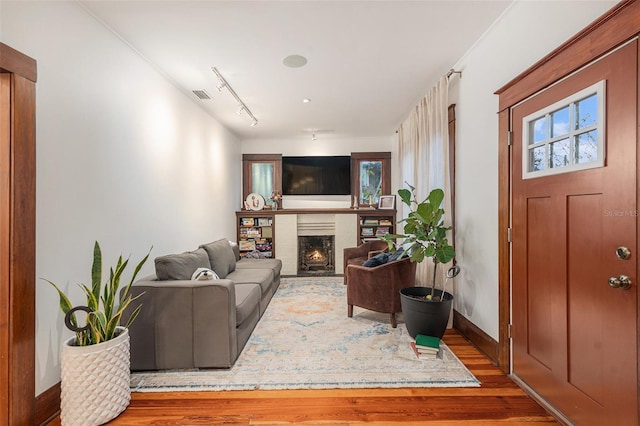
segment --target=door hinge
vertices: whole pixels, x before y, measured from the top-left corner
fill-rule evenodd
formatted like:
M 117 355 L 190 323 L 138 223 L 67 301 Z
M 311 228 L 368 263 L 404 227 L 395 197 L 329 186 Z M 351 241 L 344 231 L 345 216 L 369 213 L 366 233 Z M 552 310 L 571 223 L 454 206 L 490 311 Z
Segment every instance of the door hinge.
M 512 241 L 512 228 L 509 227 L 507 230 L 507 240 L 510 244 Z
M 512 324 L 508 324 L 507 329 L 508 334 L 508 338 L 512 338 Z
M 511 146 L 513 141 L 513 132 L 508 130 L 507 137 L 508 146 Z

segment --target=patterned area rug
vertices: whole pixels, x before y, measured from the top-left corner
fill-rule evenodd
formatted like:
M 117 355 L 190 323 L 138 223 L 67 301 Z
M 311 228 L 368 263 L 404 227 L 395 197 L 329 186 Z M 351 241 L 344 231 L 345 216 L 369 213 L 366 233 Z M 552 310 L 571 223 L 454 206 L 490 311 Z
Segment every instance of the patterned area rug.
M 410 346 L 411 339 L 400 317 L 398 327 L 394 330 L 390 324 L 389 316 L 354 307 L 354 318 L 347 318 L 346 287 L 340 277 L 311 277 L 307 278 L 283 278 L 280 287 L 232 369 L 218 370 L 174 370 L 155 372 L 131 373 L 132 392 L 245 390 L 256 389 L 388 388 L 413 387 L 478 387 L 479 382 L 443 342 L 437 359 L 418 359 Z

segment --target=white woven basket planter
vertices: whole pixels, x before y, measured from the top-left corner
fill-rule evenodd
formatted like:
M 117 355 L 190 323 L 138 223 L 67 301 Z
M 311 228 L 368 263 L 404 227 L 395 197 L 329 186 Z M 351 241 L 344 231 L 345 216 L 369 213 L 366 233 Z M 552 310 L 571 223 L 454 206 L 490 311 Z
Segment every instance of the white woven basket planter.
M 116 338 L 100 344 L 87 346 L 73 346 L 76 337 L 71 338 L 64 343 L 61 359 L 61 424 L 67 426 L 81 425 L 86 426 L 101 425 L 115 418 L 129 405 L 131 393 L 130 388 L 130 346 L 128 329 L 119 326 L 120 333 Z

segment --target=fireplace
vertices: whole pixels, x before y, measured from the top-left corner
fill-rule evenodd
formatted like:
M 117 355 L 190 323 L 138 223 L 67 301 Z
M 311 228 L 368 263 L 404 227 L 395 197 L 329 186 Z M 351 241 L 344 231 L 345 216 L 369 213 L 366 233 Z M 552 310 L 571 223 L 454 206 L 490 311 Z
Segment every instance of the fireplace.
M 335 239 L 334 235 L 323 235 L 321 236 L 298 236 L 298 268 L 297 273 L 301 276 L 335 275 L 335 261 L 334 257 L 335 251 Z

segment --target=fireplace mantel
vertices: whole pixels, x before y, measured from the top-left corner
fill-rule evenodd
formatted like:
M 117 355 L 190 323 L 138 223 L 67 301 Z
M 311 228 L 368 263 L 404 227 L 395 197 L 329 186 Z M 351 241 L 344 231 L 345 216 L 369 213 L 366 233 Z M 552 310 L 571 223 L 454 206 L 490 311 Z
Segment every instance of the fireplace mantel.
M 282 275 L 297 276 L 298 252 L 298 236 L 309 235 L 314 235 L 313 229 L 318 229 L 318 235 L 335 235 L 335 273 L 339 275 L 344 273 L 343 257 L 342 255 L 344 248 L 354 247 L 360 244 L 362 236 L 362 221 L 368 217 L 381 217 L 390 218 L 394 224 L 396 211 L 392 209 L 362 208 L 357 209 L 347 208 L 312 208 L 308 209 L 286 209 L 253 211 L 249 210 L 236 211 L 237 223 L 241 223 L 242 218 L 252 217 L 256 218 L 267 217 L 272 220 L 273 228 L 272 232 L 273 254 L 283 262 Z M 238 230 L 238 238 L 240 241 L 240 234 Z M 393 226 L 390 230 L 393 234 Z

